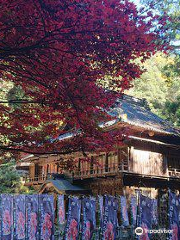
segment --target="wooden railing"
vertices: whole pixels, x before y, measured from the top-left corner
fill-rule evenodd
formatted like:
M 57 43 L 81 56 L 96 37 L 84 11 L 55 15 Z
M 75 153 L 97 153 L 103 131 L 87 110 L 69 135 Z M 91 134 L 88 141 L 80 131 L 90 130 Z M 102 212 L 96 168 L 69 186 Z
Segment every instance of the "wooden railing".
M 36 176 L 33 178 L 28 177 L 24 177 L 23 180 L 25 182 L 25 186 L 26 185 L 41 184 L 48 179 L 48 177 L 44 175 L 45 176 Z
M 93 168 L 78 170 L 71 172 L 67 172 L 67 177 L 75 179 L 84 179 L 98 177 L 113 176 L 118 174 L 119 173 L 126 173 L 135 174 L 129 167 L 128 165 L 121 163 L 120 165 L 116 164 L 114 164 L 106 168 L 105 166 L 96 168 L 96 169 Z M 23 180 L 25 183 L 25 185 L 32 185 L 41 184 L 48 179 L 51 179 L 53 175 L 49 174 L 48 175 L 38 176 L 31 178 L 27 177 L 23 178 Z M 170 169 L 168 172 L 169 174 L 165 176 L 172 178 L 170 177 L 180 178 L 180 169 Z M 147 175 L 148 174 L 144 174 L 145 177 L 145 175 L 150 176 L 155 176 L 151 174 Z M 159 177 L 165 177 L 163 176 L 156 176 Z
M 180 169 L 170 169 L 169 172 L 169 177 L 175 177 L 180 178 Z
M 107 169 L 103 167 L 104 168 L 94 169 L 78 170 L 73 172 L 73 178 L 76 179 L 84 179 L 96 177 L 100 177 L 111 176 L 116 175 L 116 174 L 121 172 L 124 173 L 137 174 L 145 176 L 154 177 L 163 177 L 169 178 L 173 177 L 180 178 L 180 169 L 174 169 L 168 170 L 168 174 L 166 175 L 157 175 L 149 173 L 150 174 L 137 173 L 130 169 L 129 166 L 122 163 L 119 165 L 115 165 L 107 168 Z
M 129 169 L 128 165 L 123 164 L 117 165 L 119 164 L 112 164 L 111 166 L 105 167 L 106 166 L 99 167 L 95 169 L 96 168 L 83 169 L 74 171 L 72 174 L 74 179 L 83 178 L 83 179 L 86 178 L 100 177 L 107 176 L 107 175 L 110 176 L 115 175 L 120 172 L 128 172 L 129 170 Z

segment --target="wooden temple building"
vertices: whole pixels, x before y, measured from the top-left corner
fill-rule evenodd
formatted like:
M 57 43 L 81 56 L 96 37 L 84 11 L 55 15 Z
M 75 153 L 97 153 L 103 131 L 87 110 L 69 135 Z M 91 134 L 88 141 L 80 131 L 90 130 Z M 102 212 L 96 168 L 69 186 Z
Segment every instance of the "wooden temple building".
M 26 172 L 24 179 L 25 185 L 33 186 L 40 189 L 40 193 L 47 189 L 49 178 L 56 181 L 54 188 L 58 189 L 57 184 L 61 182 L 58 176 L 63 174 L 67 181 L 70 181 L 73 186 L 77 186 L 89 190 L 94 194 L 109 194 L 114 195 L 134 193 L 137 189 L 141 189 L 144 194 L 152 196 L 156 195 L 160 189 L 167 189 L 180 190 L 180 130 L 174 127 L 168 122 L 158 117 L 150 111 L 145 101 L 124 95 L 122 99 L 118 99 L 116 105 L 109 113 L 117 118 L 115 120 L 105 123 L 107 129 L 110 130 L 125 127 L 129 129 L 130 135 L 126 139 L 123 146 L 112 152 L 96 154 L 90 152 L 91 162 L 82 162 L 80 153 L 63 156 L 55 154 L 47 155 L 29 155 L 21 159 L 17 164 L 17 168 Z M 64 165 L 69 158 L 78 159 L 72 171 L 68 171 L 64 170 Z M 71 137 L 71 133 L 67 133 L 65 137 Z M 51 191 L 53 187 L 53 182 L 51 180 Z M 99 164 L 93 164 L 98 161 Z

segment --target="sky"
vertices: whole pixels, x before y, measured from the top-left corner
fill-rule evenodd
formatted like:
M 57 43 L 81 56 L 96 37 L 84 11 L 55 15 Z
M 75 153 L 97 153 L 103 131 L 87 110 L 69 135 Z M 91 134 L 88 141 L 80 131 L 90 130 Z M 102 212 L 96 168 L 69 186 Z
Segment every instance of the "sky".
M 140 0 L 130 0 L 133 2 L 139 7 L 143 5 L 140 4 Z
M 140 0 L 132 0 L 132 2 L 135 2 L 138 6 L 140 4 Z

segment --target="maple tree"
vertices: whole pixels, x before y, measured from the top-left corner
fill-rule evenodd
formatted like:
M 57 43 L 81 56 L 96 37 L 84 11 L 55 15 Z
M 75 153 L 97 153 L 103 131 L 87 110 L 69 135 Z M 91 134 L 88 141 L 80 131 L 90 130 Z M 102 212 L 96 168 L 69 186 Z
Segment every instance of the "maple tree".
M 116 131 L 104 131 L 98 124 L 111 118 L 105 112 L 112 105 L 118 96 L 131 86 L 131 81 L 142 74 L 142 70 L 134 60 L 138 57 L 143 62 L 153 54 L 166 48 L 166 44 L 163 35 L 163 27 L 166 23 L 166 19 L 152 14 L 149 10 L 146 14 L 143 9 L 138 10 L 134 4 L 128 1 L 110 0 L 97 1 L 93 0 L 31 0 L 27 1 L 23 0 L 2 0 L 0 7 L 0 64 L 1 82 L 9 82 L 13 83 L 14 88 L 18 88 L 21 93 L 20 95 L 12 94 L 12 99 L 8 99 L 9 104 L 2 101 L 0 105 L 0 149 L 38 153 L 50 152 L 67 153 L 79 150 L 84 152 L 96 149 L 107 149 L 121 142 L 123 129 Z M 110 91 L 118 88 L 120 92 L 108 91 L 98 84 L 106 76 L 111 76 L 112 80 L 109 86 Z M 60 136 L 69 130 L 74 134 L 62 141 Z M 13 103 L 18 104 L 13 108 Z

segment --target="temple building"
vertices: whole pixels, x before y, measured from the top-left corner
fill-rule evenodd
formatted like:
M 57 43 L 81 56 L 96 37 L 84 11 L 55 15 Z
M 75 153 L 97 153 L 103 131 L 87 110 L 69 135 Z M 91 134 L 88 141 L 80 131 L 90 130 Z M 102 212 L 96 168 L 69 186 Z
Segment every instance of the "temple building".
M 159 190 L 166 189 L 180 190 L 180 130 L 174 127 L 168 122 L 160 118 L 150 111 L 145 101 L 125 95 L 116 102 L 116 106 L 111 110 L 110 114 L 115 117 L 115 120 L 105 123 L 107 130 L 110 131 L 115 129 L 128 128 L 130 133 L 124 141 L 124 145 L 111 152 L 107 153 L 102 152 L 101 154 L 89 153 L 91 161 L 82 161 L 82 157 L 81 153 L 75 153 L 67 155 L 59 155 L 55 154 L 45 155 L 28 155 L 20 159 L 17 164 L 17 169 L 25 172 L 24 181 L 25 185 L 33 186 L 42 193 L 43 189 L 47 189 L 46 185 L 51 185 L 51 189 L 60 189 L 57 184 L 61 185 L 61 178 L 58 179 L 58 176 L 63 175 L 63 182 L 66 178 L 77 190 L 84 191 L 91 191 L 94 195 L 103 194 L 119 195 L 123 194 L 127 195 L 133 193 L 139 189 L 145 194 L 149 196 L 156 196 Z M 69 158 L 77 160 L 72 170 L 67 171 L 65 165 Z M 71 133 L 67 133 L 64 137 L 71 137 Z

